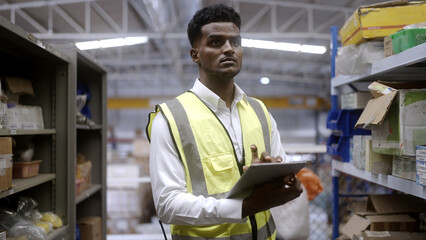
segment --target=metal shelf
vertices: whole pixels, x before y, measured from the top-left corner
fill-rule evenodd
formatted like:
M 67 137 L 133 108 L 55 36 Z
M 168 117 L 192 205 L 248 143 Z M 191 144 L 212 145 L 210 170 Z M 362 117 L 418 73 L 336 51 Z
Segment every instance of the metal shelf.
M 341 75 L 331 79 L 331 87 L 337 87 L 358 81 L 363 81 L 386 80 L 394 81 L 396 80 L 401 81 L 422 80 L 426 79 L 426 73 L 424 70 L 425 66 L 416 66 L 416 64 L 422 63 L 426 63 L 426 43 L 422 44 L 406 50 L 400 53 L 382 59 L 373 63 L 370 73 L 359 75 Z
M 63 227 L 56 229 L 55 229 L 47 235 L 47 240 L 51 240 L 62 239 L 67 235 L 68 231 L 68 226 L 63 226 Z
M 75 203 L 78 204 L 91 196 L 95 193 L 101 190 L 102 188 L 103 187 L 99 184 L 92 184 L 88 189 L 80 193 L 76 198 Z
M 396 177 L 391 175 L 373 174 L 357 168 L 350 163 L 337 161 L 338 160 L 332 160 L 332 166 L 333 176 L 337 175 L 333 172 L 336 171 L 351 175 L 358 178 L 374 183 L 408 194 L 410 194 L 421 198 L 426 199 L 426 187 L 417 184 L 416 182 Z
M 91 126 L 87 125 L 77 124 L 76 128 L 80 130 L 101 130 L 102 128 L 102 126 L 101 125 L 97 125 Z
M 0 194 L 0 198 L 6 197 L 13 194 L 17 193 L 41 184 L 52 180 L 55 179 L 56 175 L 54 174 L 40 174 L 38 175 L 33 177 L 21 179 L 13 179 L 12 182 L 12 188 L 6 191 L 1 192 Z
M 56 134 L 56 129 L 42 129 L 32 130 L 14 129 L 7 129 L 5 130 L 0 130 L 0 136 L 4 136 L 19 135 L 43 135 Z

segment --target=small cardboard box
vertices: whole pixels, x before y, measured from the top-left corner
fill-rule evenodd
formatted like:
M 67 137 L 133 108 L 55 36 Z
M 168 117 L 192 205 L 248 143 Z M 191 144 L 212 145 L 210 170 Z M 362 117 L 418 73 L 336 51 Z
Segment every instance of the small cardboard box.
M 12 151 L 12 138 L 10 137 L 0 137 L 0 191 L 3 191 L 9 189 L 12 185 L 12 160 L 13 156 Z
M 400 231 L 413 232 L 417 231 L 417 223 L 415 219 L 411 217 L 407 214 L 395 214 L 391 215 L 370 215 L 366 216 L 367 219 L 370 223 L 370 230 L 375 231 Z
M 373 151 L 383 154 L 398 155 L 415 156 L 415 145 L 426 145 L 426 111 L 421 110 L 426 108 L 426 90 L 422 84 L 398 83 L 389 87 L 390 91 L 386 94 L 382 93 L 380 88 L 375 87 L 370 90 L 375 98 L 369 101 L 354 127 L 359 127 L 370 128 L 372 131 Z M 377 81 L 368 86 L 379 85 Z M 421 86 L 423 89 L 413 89 Z M 385 86 L 390 85 L 390 83 L 386 83 Z
M 426 146 L 416 146 L 416 180 L 417 184 L 424 186 L 426 186 Z
M 373 151 L 372 139 L 371 138 L 369 139 L 365 139 L 365 145 L 366 149 L 365 154 L 365 170 L 374 174 L 381 174 L 388 175 L 392 174 L 392 155 L 389 155 L 377 153 Z
M 367 201 L 367 208 L 365 212 L 357 212 L 361 215 L 382 214 L 392 214 L 413 213 L 417 213 L 426 212 L 426 202 L 422 199 L 415 196 L 410 195 L 406 194 L 386 194 L 382 195 L 369 195 Z
M 347 20 L 339 32 L 342 44 L 344 46 L 351 44 L 359 44 L 365 41 L 373 39 L 383 38 L 392 34 L 402 29 L 404 26 L 417 23 L 426 22 L 426 2 L 410 2 L 406 1 L 392 1 L 359 7 Z
M 372 97 L 370 93 L 368 92 L 352 92 L 354 93 L 344 94 L 341 97 L 341 109 L 362 109 L 366 106 L 368 102 Z
M 99 217 L 91 216 L 89 217 L 85 217 L 78 220 L 78 225 L 80 230 L 81 240 L 100 240 L 102 239 L 102 235 L 101 218 Z
M 422 240 L 426 239 L 426 233 L 408 232 L 388 231 L 370 231 L 366 230 L 368 231 L 363 231 L 362 234 L 364 240 Z
M 393 156 L 392 165 L 392 175 L 401 178 L 413 181 L 416 181 L 416 162 L 415 157 L 409 156 Z

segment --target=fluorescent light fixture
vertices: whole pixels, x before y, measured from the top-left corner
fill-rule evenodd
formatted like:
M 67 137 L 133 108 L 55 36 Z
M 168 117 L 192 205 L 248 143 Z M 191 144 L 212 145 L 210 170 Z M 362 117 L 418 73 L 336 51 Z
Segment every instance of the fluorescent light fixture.
M 148 37 L 144 36 L 139 36 L 135 37 L 117 38 L 112 39 L 96 40 L 94 41 L 78 42 L 74 44 L 81 50 L 86 50 L 104 48 L 116 47 L 133 45 L 146 43 L 148 41 Z
M 270 83 L 270 79 L 267 77 L 263 77 L 261 78 L 260 79 L 260 83 L 266 85 Z
M 244 47 L 261 48 L 259 49 L 279 50 L 284 51 L 299 52 L 317 54 L 324 54 L 326 51 L 326 47 L 317 45 L 310 45 L 293 43 L 281 42 L 268 41 L 262 40 L 247 39 L 243 38 L 242 41 L 242 46 Z

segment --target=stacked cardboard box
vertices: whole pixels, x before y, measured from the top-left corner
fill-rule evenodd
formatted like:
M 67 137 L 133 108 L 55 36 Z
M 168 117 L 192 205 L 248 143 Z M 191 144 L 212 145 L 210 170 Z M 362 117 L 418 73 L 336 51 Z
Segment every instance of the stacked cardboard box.
M 10 137 L 0 137 L 0 191 L 3 191 L 8 189 L 11 188 L 12 184 L 12 156 L 13 158 L 12 150 L 12 138 Z
M 394 194 L 392 195 L 369 195 L 367 202 L 364 209 L 358 209 L 345 225 L 341 228 L 341 232 L 350 239 L 357 239 L 353 236 L 361 236 L 362 232 L 367 230 L 372 231 L 389 231 L 410 232 L 414 232 L 418 231 L 417 219 L 416 219 L 411 216 L 421 213 L 426 212 L 426 202 L 422 199 L 410 195 Z

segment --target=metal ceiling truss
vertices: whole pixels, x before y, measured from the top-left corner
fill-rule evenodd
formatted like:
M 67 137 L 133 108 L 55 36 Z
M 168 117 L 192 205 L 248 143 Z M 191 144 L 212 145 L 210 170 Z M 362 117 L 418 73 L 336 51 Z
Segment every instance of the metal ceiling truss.
M 39 0 L 22 2 L 6 1 L 0 1 L 0 13 L 8 13 L 11 22 L 15 23 L 18 17 L 22 18 L 29 24 L 33 34 L 37 37 L 47 42 L 64 41 L 80 41 L 145 35 L 150 38 L 149 44 L 139 47 L 138 51 L 149 57 L 141 57 L 135 52 L 129 54 L 120 49 L 108 49 L 88 51 L 110 70 L 109 80 L 114 81 L 114 87 L 121 79 L 124 84 L 135 80 L 145 81 L 156 79 L 164 83 L 168 81 L 177 81 L 185 87 L 192 82 L 195 68 L 187 55 L 189 46 L 182 47 L 182 41 L 187 39 L 185 21 L 189 15 L 179 10 L 177 4 L 183 4 L 197 8 L 209 3 L 203 0 L 119 0 L 121 9 L 110 10 L 104 7 L 110 2 L 117 4 L 117 0 L 57 0 L 43 1 Z M 328 45 L 329 37 L 328 28 L 348 17 L 354 11 L 353 1 L 346 1 L 346 6 L 337 6 L 328 4 L 281 1 L 247 0 L 229 0 L 225 2 L 234 6 L 237 10 L 245 8 L 249 5 L 257 7 L 256 13 L 246 17 L 241 11 L 242 19 L 249 19 L 244 21 L 242 27 L 243 37 L 258 39 L 291 39 L 305 43 L 318 42 Z M 308 84 L 328 86 L 328 75 L 323 70 L 328 61 L 328 56 L 324 56 L 318 66 L 306 68 L 301 67 L 293 68 L 293 72 L 289 76 L 285 71 L 285 67 L 279 65 L 275 72 L 283 72 L 283 75 L 273 75 L 274 79 L 295 84 L 300 83 L 302 87 Z M 239 75 L 240 79 L 252 80 L 259 75 L 259 68 L 249 66 L 244 69 L 245 73 Z M 69 25 L 72 32 L 64 32 L 60 26 L 56 26 L 54 20 L 58 15 Z M 94 24 L 95 13 L 111 31 L 99 31 Z M 320 22 L 315 22 L 315 16 L 321 12 L 328 12 L 330 16 L 327 20 Z M 290 16 L 285 16 L 285 22 L 279 11 L 284 7 L 291 8 L 295 10 Z M 269 61 L 286 61 L 290 62 L 297 57 L 283 53 L 283 57 Z M 48 12 L 44 18 L 32 16 L 30 12 L 36 9 Z M 130 15 L 137 20 L 139 29 L 131 28 Z M 249 56 L 243 60 L 251 66 L 250 61 L 258 61 L 258 56 Z M 305 29 L 301 31 L 295 31 L 300 23 L 305 24 Z M 265 19 L 269 21 L 266 27 L 259 28 L 260 23 L 265 25 Z M 71 12 L 66 10 L 71 7 L 78 9 Z M 168 74 L 166 68 L 171 68 L 174 72 Z M 156 4 L 161 4 L 164 9 L 160 10 Z M 294 64 L 299 65 L 302 60 L 298 60 Z M 79 13 L 78 17 L 75 12 Z

